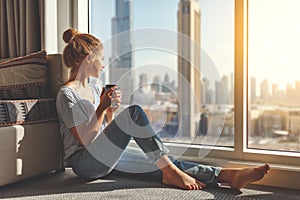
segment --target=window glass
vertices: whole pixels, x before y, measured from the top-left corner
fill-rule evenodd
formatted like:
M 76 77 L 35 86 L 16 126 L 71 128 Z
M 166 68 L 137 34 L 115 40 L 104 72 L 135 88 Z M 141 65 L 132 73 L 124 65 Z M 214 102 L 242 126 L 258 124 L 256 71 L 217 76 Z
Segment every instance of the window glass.
M 300 17 L 300 1 L 296 0 L 249 0 L 248 23 L 248 88 L 248 147 L 252 148 L 287 151 L 300 151 L 300 84 L 299 69 L 300 63 L 299 59 L 300 47 L 300 28 L 297 24 Z
M 131 0 L 90 0 L 90 32 L 102 39 L 104 46 L 106 71 L 101 75 L 101 80 L 93 80 L 102 85 L 113 82 L 119 84 L 123 92 L 123 107 L 133 103 L 143 106 L 155 130 L 163 140 L 173 142 L 228 146 L 233 146 L 234 142 L 234 62 L 234 0 L 139 0 L 135 1 Z

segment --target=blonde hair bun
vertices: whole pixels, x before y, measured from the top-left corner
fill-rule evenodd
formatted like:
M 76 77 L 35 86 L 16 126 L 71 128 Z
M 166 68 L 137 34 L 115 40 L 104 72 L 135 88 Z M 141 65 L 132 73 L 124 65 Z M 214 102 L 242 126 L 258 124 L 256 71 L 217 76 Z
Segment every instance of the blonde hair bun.
M 78 34 L 78 31 L 76 29 L 70 28 L 71 29 L 67 29 L 63 34 L 63 39 L 65 43 L 69 43 L 71 40 L 72 39 Z

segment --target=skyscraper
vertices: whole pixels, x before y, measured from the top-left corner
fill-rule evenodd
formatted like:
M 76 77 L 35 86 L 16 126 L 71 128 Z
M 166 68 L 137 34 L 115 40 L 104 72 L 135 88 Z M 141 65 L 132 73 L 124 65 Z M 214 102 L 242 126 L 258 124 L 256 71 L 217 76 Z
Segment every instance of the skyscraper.
M 256 90 L 256 78 L 255 77 L 251 77 L 251 99 L 252 103 L 257 97 Z
M 204 77 L 201 82 L 201 103 L 204 104 L 212 104 L 213 97 L 212 96 L 212 92 L 210 87 L 209 80 L 205 77 Z
M 224 83 L 223 79 L 220 81 L 215 81 L 215 96 L 216 104 L 221 104 L 219 105 L 225 104 L 227 103 L 226 98 L 227 98 L 225 82 Z
M 116 83 L 121 86 L 122 92 L 123 90 L 122 102 L 126 104 L 129 102 L 131 93 L 133 92 L 133 77 L 132 73 L 133 61 L 132 44 L 132 40 L 130 31 L 132 28 L 133 21 L 132 12 L 133 12 L 132 5 L 132 0 L 115 0 L 115 16 L 112 20 L 112 55 L 110 59 L 109 74 L 109 78 L 111 83 Z
M 143 73 L 139 75 L 139 83 L 138 88 L 139 92 L 143 93 L 147 91 L 148 93 L 148 89 L 146 89 L 150 86 L 146 83 L 148 82 L 148 78 L 146 73 Z
M 264 103 L 265 101 L 265 103 L 269 101 L 270 96 L 269 87 L 269 82 L 265 79 L 264 79 L 261 84 L 260 87 L 260 92 L 261 90 L 260 95 L 261 101 L 262 99 Z
M 196 128 L 195 124 L 200 120 L 195 118 L 196 114 L 200 112 L 201 95 L 200 84 L 200 43 L 201 39 L 200 34 L 200 29 L 201 17 L 200 8 L 199 4 L 197 0 L 180 0 L 178 7 L 178 53 L 178 93 L 180 104 L 178 112 L 181 125 L 181 130 L 180 132 L 181 136 L 187 136 L 193 138 L 196 132 Z
M 229 101 L 229 77 L 227 75 L 223 75 L 222 78 L 222 80 L 224 88 L 223 91 L 224 89 L 224 96 L 220 98 L 223 98 L 224 100 L 223 99 L 224 104 L 230 104 L 228 103 Z

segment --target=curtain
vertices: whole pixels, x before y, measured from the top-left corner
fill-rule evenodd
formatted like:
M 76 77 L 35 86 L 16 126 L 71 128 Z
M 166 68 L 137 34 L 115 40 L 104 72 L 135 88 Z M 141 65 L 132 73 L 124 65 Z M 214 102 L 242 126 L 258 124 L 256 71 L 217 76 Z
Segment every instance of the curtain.
M 44 0 L 0 0 L 0 58 L 9 58 L 21 56 L 41 50 L 44 40 L 43 32 L 44 30 Z

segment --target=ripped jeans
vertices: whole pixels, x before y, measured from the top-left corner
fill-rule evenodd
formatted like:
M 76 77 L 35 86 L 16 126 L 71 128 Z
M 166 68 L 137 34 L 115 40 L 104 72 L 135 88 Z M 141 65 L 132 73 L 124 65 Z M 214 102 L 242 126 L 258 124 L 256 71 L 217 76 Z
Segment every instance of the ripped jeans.
M 159 170 L 155 164 L 160 158 L 168 153 L 168 149 L 164 145 L 154 131 L 145 113 L 141 107 L 136 104 L 125 109 L 118 115 L 114 119 L 95 140 L 83 149 L 77 151 L 67 158 L 66 162 L 68 166 L 71 166 L 75 174 L 84 179 L 93 179 L 100 178 L 108 174 L 114 169 L 124 172 L 133 173 L 145 173 L 157 171 Z M 221 167 L 217 167 L 202 165 L 196 163 L 176 160 L 169 156 L 172 162 L 180 169 L 198 180 L 211 186 L 218 186 L 217 177 L 221 171 Z M 140 148 L 127 147 L 129 143 L 132 137 Z

